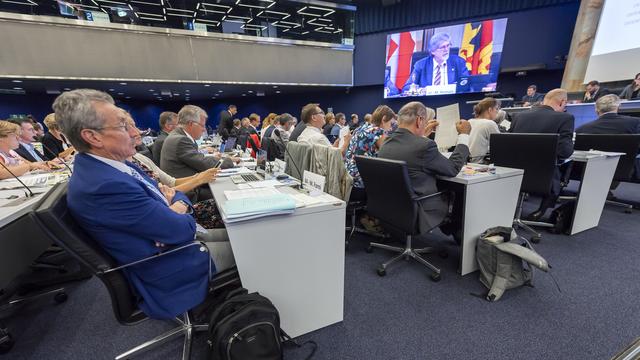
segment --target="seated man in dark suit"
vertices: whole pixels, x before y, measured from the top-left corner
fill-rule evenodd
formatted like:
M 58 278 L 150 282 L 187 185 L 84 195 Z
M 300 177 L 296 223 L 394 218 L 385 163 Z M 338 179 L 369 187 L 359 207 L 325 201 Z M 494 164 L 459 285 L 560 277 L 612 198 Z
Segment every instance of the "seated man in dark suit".
M 20 126 L 21 130 L 19 139 L 19 147 L 14 151 L 17 153 L 23 158 L 31 162 L 38 162 L 47 161 L 43 154 L 36 149 L 33 144 L 35 137 L 36 133 L 33 124 L 30 119 L 26 118 L 18 118 L 16 119 L 11 119 L 10 121 Z
M 200 139 L 205 130 L 207 115 L 205 111 L 199 107 L 192 105 L 185 105 L 178 114 L 178 125 L 165 140 L 161 153 L 160 162 L 160 168 L 171 176 L 178 178 L 191 176 L 211 168 L 215 166 L 220 159 L 220 155 L 210 156 L 206 156 L 200 152 L 196 139 Z M 211 192 L 207 185 L 198 188 L 198 201 L 204 200 L 212 198 Z
M 416 62 L 409 79 L 402 89 L 403 93 L 409 91 L 412 85 L 422 88 L 433 85 L 442 85 L 457 84 L 461 77 L 465 77 L 469 76 L 469 72 L 466 66 L 466 61 L 456 54 L 450 55 L 451 39 L 449 35 L 445 33 L 435 33 L 429 41 L 428 48 L 430 55 Z
M 165 111 L 160 114 L 159 119 L 160 132 L 154 142 L 151 148 L 152 158 L 153 162 L 158 166 L 160 166 L 160 160 L 161 152 L 164 142 L 166 138 L 175 128 L 177 124 L 177 114 L 173 112 Z
M 135 154 L 135 147 L 137 130 L 128 123 L 125 113 L 114 106 L 112 96 L 96 90 L 80 89 L 65 92 L 56 99 L 53 106 L 58 124 L 79 153 L 75 158 L 74 171 L 68 186 L 67 202 L 70 212 L 80 226 L 120 264 L 126 264 L 152 256 L 175 247 L 193 244 L 194 240 L 207 241 L 211 256 L 204 252 L 198 244 L 123 270 L 139 299 L 139 306 L 150 318 L 170 319 L 193 308 L 204 300 L 207 294 L 209 282 L 213 273 L 233 266 L 234 261 L 225 229 L 205 230 L 198 227 L 192 215 L 193 208 L 184 194 L 157 183 L 138 167 L 125 159 Z
M 620 98 L 614 94 L 610 94 L 600 97 L 596 102 L 596 112 L 599 116 L 597 120 L 585 124 L 576 129 L 576 133 L 595 134 L 640 134 L 640 118 L 621 115 L 617 114 L 620 104 Z M 634 179 L 640 180 L 640 158 L 636 158 Z
M 542 101 L 544 97 L 543 94 L 537 93 L 537 86 L 532 84 L 527 89 L 527 93 L 522 98 L 523 106 L 531 106 L 538 103 Z
M 396 160 L 406 161 L 412 186 L 417 196 L 429 195 L 437 192 L 436 181 L 436 175 L 452 177 L 457 175 L 469 156 L 468 144 L 471 127 L 467 121 L 459 121 L 456 125 L 459 134 L 458 143 L 452 154 L 448 159 L 438 151 L 437 145 L 434 141 L 427 138 L 439 123 L 433 120 L 435 113 L 432 109 L 425 107 L 421 102 L 410 102 L 402 107 L 398 113 L 398 129 L 390 135 L 378 152 L 378 157 Z M 419 214 L 419 226 L 420 232 L 426 232 L 441 223 L 447 214 L 447 198 L 431 198 L 420 203 L 421 210 Z
M 586 87 L 586 91 L 582 101 L 585 103 L 595 102 L 601 97 L 607 95 L 611 93 L 607 88 L 601 88 L 599 82 L 595 80 L 588 82 Z
M 514 114 L 509 131 L 513 133 L 542 133 L 559 134 L 559 141 L 557 150 L 558 164 L 561 164 L 572 155 L 573 149 L 574 115 L 564 112 L 567 102 L 567 91 L 563 89 L 553 89 L 544 96 L 543 104 L 522 112 Z M 543 199 L 539 209 L 528 216 L 529 220 L 538 221 L 543 217 L 547 209 L 554 207 L 561 190 L 561 182 L 562 176 L 560 168 L 558 168 L 555 175 L 555 179 L 550 194 Z

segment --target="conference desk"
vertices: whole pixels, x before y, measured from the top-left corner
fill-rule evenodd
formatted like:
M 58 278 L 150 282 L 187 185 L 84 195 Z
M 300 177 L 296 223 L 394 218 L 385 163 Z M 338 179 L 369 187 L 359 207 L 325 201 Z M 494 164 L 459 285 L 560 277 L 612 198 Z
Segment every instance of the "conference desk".
M 524 172 L 525 170 L 502 167 L 496 167 L 496 174 L 479 174 L 468 176 L 461 173 L 454 177 L 438 177 L 440 186 L 453 190 L 457 196 L 462 196 L 460 203 L 462 207 L 462 240 L 460 253 L 459 272 L 463 276 L 477 270 L 476 254 L 476 242 L 481 233 L 489 228 L 499 226 L 511 227 L 512 225 Z
M 566 112 L 574 115 L 575 120 L 574 127 L 577 128 L 589 122 L 596 120 L 598 117 L 596 112 L 594 103 L 574 103 L 566 105 Z M 622 101 L 619 109 L 619 113 L 625 115 L 638 116 L 640 113 L 640 100 L 632 100 L 628 101 Z M 530 109 L 530 107 L 506 107 L 502 109 L 511 115 Z
M 257 291 L 271 300 L 280 313 L 281 326 L 290 336 L 295 337 L 341 321 L 343 320 L 345 250 L 344 252 L 346 207 L 345 202 L 339 199 L 326 203 L 297 208 L 293 214 L 271 216 L 239 222 L 226 222 L 225 205 L 227 200 L 224 191 L 238 189 L 229 178 L 219 178 L 209 185 L 226 226 L 242 283 L 250 292 Z
M 570 229 L 570 234 L 572 235 L 582 231 L 597 227 L 606 202 L 607 197 L 616 169 L 619 160 L 623 153 L 600 152 L 576 151 L 571 155 L 571 160 L 575 162 L 579 162 L 584 164 L 582 171 L 578 193 L 576 197 L 576 206 Z

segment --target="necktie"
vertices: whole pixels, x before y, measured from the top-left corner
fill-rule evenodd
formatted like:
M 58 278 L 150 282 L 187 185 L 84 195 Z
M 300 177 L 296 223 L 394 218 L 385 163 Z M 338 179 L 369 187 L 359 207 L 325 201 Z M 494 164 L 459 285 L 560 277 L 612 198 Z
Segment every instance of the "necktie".
M 159 190 L 159 189 L 149 182 L 139 173 L 134 169 L 129 167 L 130 171 L 130 175 L 134 177 L 137 180 L 141 182 L 150 190 L 154 193 L 165 202 L 165 204 L 169 205 L 168 201 L 167 200 L 164 196 Z
M 436 70 L 435 80 L 434 81 L 434 85 L 440 85 L 441 79 L 441 65 L 437 65 Z

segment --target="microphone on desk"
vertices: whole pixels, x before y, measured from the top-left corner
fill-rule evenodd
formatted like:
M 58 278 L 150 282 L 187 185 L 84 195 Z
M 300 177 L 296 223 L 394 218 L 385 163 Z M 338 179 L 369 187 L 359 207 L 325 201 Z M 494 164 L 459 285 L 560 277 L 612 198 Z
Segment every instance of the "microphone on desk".
M 47 150 L 49 152 L 53 154 L 55 154 L 56 158 L 62 162 L 62 163 L 72 175 L 73 171 L 71 169 L 63 159 L 55 152 L 50 149 L 43 143 L 42 144 L 43 148 Z
M 3 162 L 0 162 L 0 165 L 22 185 L 28 192 L 27 194 L 25 191 L 25 196 L 28 197 L 32 197 L 35 195 L 34 194 L 31 190 L 23 181 L 19 179 L 19 177 L 14 174 Z
M 284 146 L 286 152 L 291 160 L 291 162 L 294 166 L 300 177 L 302 177 L 303 173 L 302 173 L 294 160 L 292 155 L 289 152 L 279 129 L 274 129 L 273 133 L 281 140 Z M 302 181 L 302 178 L 297 180 Z

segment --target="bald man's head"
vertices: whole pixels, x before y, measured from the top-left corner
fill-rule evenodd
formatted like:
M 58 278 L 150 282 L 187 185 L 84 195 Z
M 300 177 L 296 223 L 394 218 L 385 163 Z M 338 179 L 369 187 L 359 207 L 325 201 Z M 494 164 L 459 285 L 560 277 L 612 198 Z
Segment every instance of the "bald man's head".
M 550 91 L 546 94 L 543 101 L 543 105 L 551 106 L 555 111 L 560 112 L 564 112 L 566 106 L 567 100 L 567 91 L 564 89 L 558 88 Z

